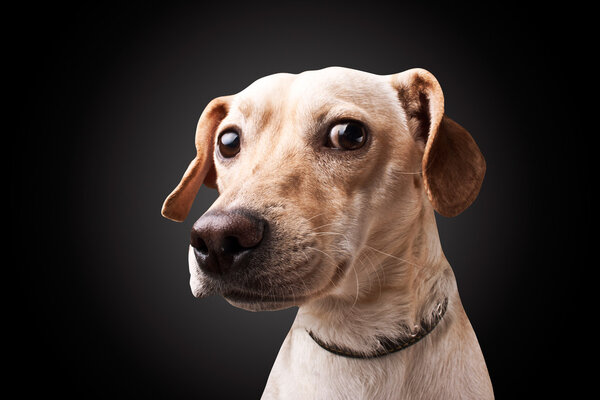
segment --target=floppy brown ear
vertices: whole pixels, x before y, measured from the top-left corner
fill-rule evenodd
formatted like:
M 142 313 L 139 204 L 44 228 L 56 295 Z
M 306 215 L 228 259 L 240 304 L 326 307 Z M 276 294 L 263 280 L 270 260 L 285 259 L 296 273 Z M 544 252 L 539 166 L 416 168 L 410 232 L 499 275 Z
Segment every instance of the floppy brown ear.
M 214 136 L 218 126 L 228 113 L 231 96 L 225 96 L 214 99 L 210 102 L 202 113 L 197 126 L 195 141 L 197 152 L 196 156 L 186 170 L 180 183 L 167 198 L 163 204 L 161 213 L 165 217 L 178 222 L 184 221 L 188 214 L 197 193 L 203 183 L 209 187 L 216 188 L 216 174 L 213 161 L 214 141 Z
M 393 85 L 397 90 L 400 101 L 406 113 L 409 128 L 415 139 L 425 143 L 422 165 L 424 184 L 429 198 L 435 210 L 443 216 L 452 217 L 464 211 L 477 197 L 482 183 L 486 168 L 485 160 L 473 138 L 465 129 L 444 114 L 444 99 L 440 85 L 433 75 L 424 69 L 412 69 L 392 76 Z

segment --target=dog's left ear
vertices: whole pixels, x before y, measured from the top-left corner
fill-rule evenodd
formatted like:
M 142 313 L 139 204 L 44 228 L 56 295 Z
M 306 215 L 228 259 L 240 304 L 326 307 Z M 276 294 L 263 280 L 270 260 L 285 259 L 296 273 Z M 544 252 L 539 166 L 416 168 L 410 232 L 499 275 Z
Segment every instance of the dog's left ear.
M 425 144 L 422 162 L 423 179 L 427 194 L 435 210 L 442 215 L 448 217 L 456 216 L 467 208 L 478 195 L 486 169 L 486 163 L 477 145 L 469 133 L 462 127 L 444 114 L 444 99 L 440 85 L 431 73 L 423 69 L 412 69 L 391 76 L 392 82 L 397 91 L 399 99 L 405 111 L 409 128 L 415 140 Z
M 203 183 L 208 187 L 216 188 L 216 174 L 213 161 L 214 141 L 216 130 L 229 111 L 229 106 L 232 96 L 224 96 L 213 99 L 205 108 L 198 122 L 195 141 L 197 152 L 196 157 L 192 160 L 179 184 L 167 198 L 164 202 L 161 213 L 165 217 L 181 223 L 187 216 L 198 191 Z

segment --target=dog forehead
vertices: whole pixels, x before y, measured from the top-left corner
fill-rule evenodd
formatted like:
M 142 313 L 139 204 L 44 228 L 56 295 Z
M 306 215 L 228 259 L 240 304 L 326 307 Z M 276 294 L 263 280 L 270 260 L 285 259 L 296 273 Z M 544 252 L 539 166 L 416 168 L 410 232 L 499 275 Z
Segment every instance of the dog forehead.
M 302 72 L 298 74 L 280 73 L 267 76 L 259 79 L 237 94 L 234 105 L 243 114 L 247 115 L 260 110 L 277 108 L 281 109 L 287 105 L 303 108 L 317 109 L 339 101 L 352 103 L 361 106 L 378 106 L 389 101 L 393 94 L 391 86 L 385 76 L 370 73 L 343 67 L 330 67 L 322 69 Z
M 294 94 L 304 95 L 308 93 L 327 93 L 333 96 L 355 95 L 360 94 L 372 93 L 382 86 L 383 80 L 381 76 L 366 72 L 343 67 L 329 67 L 320 70 L 308 71 L 298 74 L 293 85 Z
M 236 95 L 234 100 L 233 107 L 238 109 L 244 114 L 250 114 L 258 109 L 263 109 L 274 103 L 278 103 L 285 98 L 290 86 L 295 78 L 295 75 L 287 73 L 278 73 L 258 79 Z
M 388 106 L 395 103 L 392 87 L 386 77 L 343 67 L 331 67 L 320 70 L 314 71 L 308 71 L 298 75 L 291 88 L 290 99 L 295 103 L 298 114 L 306 116 L 317 113 L 326 113 L 331 109 L 343 114 L 343 110 L 354 111 L 358 115 L 369 115 L 373 117 L 382 112 L 387 112 Z

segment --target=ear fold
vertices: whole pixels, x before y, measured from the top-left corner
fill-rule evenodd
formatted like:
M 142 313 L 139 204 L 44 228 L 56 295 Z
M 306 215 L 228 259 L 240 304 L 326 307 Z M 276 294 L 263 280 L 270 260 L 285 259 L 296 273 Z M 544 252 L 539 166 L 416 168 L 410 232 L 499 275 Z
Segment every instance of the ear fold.
M 399 99 L 406 113 L 408 125 L 415 139 L 425 143 L 422 165 L 424 184 L 429 198 L 435 210 L 443 216 L 452 217 L 464 211 L 477 197 L 482 183 L 486 168 L 486 163 L 476 143 L 465 129 L 444 114 L 444 99 L 440 85 L 432 74 L 422 69 L 412 69 L 392 76 L 392 83 L 397 90 Z
M 165 217 L 178 222 L 182 222 L 187 216 L 197 193 L 203 183 L 209 187 L 216 188 L 216 174 L 213 161 L 214 141 L 214 136 L 218 126 L 228 113 L 231 96 L 224 96 L 212 100 L 207 106 L 203 112 L 198 123 L 196 132 L 195 143 L 197 151 L 197 155 L 187 168 L 180 183 L 167 198 L 163 205 L 161 213 Z

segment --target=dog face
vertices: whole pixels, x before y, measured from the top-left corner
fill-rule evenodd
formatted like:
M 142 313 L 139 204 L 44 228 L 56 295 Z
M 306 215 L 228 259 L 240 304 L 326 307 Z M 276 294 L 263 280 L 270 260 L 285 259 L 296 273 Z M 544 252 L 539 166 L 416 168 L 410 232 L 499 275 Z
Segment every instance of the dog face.
M 201 115 L 196 136 L 197 155 L 177 188 L 165 201 L 162 215 L 175 220 L 184 220 L 200 184 L 218 188 L 220 197 L 194 225 L 189 253 L 192 292 L 197 296 L 219 293 L 235 306 L 253 310 L 278 309 L 300 304 L 325 295 L 343 295 L 343 283 L 363 247 L 376 237 L 386 236 L 397 241 L 429 203 L 444 216 L 457 215 L 476 198 L 486 166 L 477 147 L 467 131 L 443 115 L 443 97 L 438 83 L 429 72 L 417 69 L 394 75 L 381 76 L 344 68 L 335 67 L 298 74 L 277 74 L 260 79 L 238 94 L 213 100 Z

